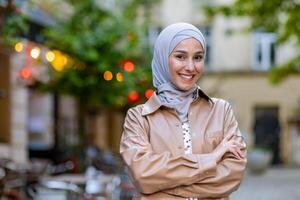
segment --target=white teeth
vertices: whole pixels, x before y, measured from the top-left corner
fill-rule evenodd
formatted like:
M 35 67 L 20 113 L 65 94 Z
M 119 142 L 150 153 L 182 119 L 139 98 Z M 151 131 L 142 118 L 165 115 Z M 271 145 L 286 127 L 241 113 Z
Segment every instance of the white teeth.
M 192 79 L 193 77 L 193 75 L 186 75 L 180 74 L 181 77 L 185 79 Z

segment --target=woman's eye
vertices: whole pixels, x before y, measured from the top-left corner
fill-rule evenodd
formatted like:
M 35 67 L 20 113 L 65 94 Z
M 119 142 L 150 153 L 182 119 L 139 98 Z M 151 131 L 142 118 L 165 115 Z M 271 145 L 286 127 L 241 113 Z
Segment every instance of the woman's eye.
M 182 55 L 176 55 L 175 57 L 180 60 L 183 60 L 184 58 L 184 56 Z
M 201 55 L 197 56 L 195 56 L 195 60 L 200 61 L 203 59 L 203 56 Z

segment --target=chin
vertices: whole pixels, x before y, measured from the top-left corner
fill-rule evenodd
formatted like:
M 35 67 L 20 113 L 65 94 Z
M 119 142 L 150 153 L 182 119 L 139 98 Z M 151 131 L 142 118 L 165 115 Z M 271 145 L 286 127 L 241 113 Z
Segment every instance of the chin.
M 179 90 L 183 91 L 187 91 L 191 89 L 193 86 L 194 85 L 185 86 L 181 85 L 183 86 L 177 86 Z

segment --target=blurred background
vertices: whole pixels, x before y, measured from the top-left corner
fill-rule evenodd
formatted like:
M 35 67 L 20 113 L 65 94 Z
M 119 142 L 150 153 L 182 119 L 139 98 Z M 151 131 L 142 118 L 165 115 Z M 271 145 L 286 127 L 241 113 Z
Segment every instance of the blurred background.
M 154 92 L 151 76 L 151 58 L 153 45 L 160 31 L 169 24 L 177 22 L 189 22 L 198 27 L 206 37 L 207 49 L 205 72 L 199 83 L 200 87 L 211 96 L 223 98 L 230 102 L 235 112 L 241 130 L 249 147 L 247 172 L 239 190 L 232 195 L 232 199 L 300 199 L 298 189 L 300 185 L 300 34 L 300 2 L 296 0 L 200 0 L 42 0 L 0 0 L 0 177 L 0 194 L 6 198 L 25 199 L 45 199 L 58 198 L 58 191 L 64 191 L 60 199 L 130 199 L 134 188 L 120 159 L 118 152 L 123 120 L 127 109 L 137 104 L 145 102 Z M 274 192 L 273 187 L 281 187 Z

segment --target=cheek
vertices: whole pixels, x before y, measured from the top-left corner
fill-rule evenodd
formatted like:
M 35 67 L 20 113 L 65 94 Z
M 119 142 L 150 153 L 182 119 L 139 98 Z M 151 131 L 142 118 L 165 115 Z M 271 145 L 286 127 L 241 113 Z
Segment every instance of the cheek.
M 174 71 L 178 70 L 181 66 L 181 62 L 174 59 L 170 59 L 169 63 L 170 69 Z
M 182 68 L 181 65 L 181 63 L 177 61 L 173 60 L 172 59 L 169 63 L 169 67 L 170 73 L 175 75 L 179 69 L 180 70 Z
M 203 73 L 204 69 L 204 62 L 202 62 L 196 65 L 196 71 L 201 75 Z

